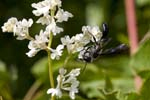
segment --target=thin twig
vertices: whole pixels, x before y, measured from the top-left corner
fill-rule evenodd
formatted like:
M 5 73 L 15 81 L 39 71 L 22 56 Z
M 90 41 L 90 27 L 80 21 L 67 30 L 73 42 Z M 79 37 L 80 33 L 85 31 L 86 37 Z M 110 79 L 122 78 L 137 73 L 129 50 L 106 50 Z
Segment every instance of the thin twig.
M 32 98 L 36 92 L 39 87 L 41 86 L 42 82 L 38 80 L 34 82 L 34 83 L 29 90 L 25 96 L 23 100 L 32 100 Z M 0 100 L 1 100 L 1 99 L 0 98 Z
M 2 96 L 0 96 L 0 100 L 3 100 Z

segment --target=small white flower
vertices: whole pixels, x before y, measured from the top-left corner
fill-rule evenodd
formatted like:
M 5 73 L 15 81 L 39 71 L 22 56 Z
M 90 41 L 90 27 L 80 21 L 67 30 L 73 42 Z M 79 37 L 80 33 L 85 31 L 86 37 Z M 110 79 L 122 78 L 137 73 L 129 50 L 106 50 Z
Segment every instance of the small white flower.
M 71 38 L 68 36 L 63 37 L 65 38 L 61 38 L 61 40 L 62 44 L 67 46 L 67 49 L 69 53 L 75 53 L 81 51 L 83 48 L 89 41 L 87 41 L 84 39 L 84 35 L 81 33 L 79 34 L 77 34 Z
M 63 51 L 62 50 L 64 47 L 64 45 L 58 45 L 56 49 L 54 49 L 50 48 L 50 49 L 52 53 L 51 54 L 51 58 L 53 59 L 57 59 L 58 60 L 62 54 Z
M 62 93 L 61 90 L 56 88 L 57 89 L 52 88 L 50 89 L 48 89 L 47 94 L 52 94 L 52 96 L 56 95 L 57 96 L 60 98 L 62 97 Z
M 57 20 L 57 22 L 69 21 L 68 20 L 69 17 L 73 17 L 73 15 L 67 11 L 62 10 L 64 9 L 59 9 L 56 14 L 55 17 Z
M 28 53 L 25 54 L 29 57 L 32 57 L 36 55 L 40 50 L 34 49 L 35 48 L 31 49 Z
M 74 40 L 74 45 L 76 46 L 75 49 L 76 47 L 76 52 L 78 52 L 82 50 L 84 46 L 88 44 L 90 41 L 91 40 L 87 40 L 85 36 L 84 38 L 85 35 L 81 33 L 79 34 L 77 34 L 71 38 Z
M 83 34 L 77 34 L 70 39 L 73 39 L 71 40 L 75 42 L 79 42 L 84 41 L 81 39 L 85 38 L 83 36 Z
M 78 76 L 80 73 L 80 68 L 75 68 L 77 69 L 71 70 L 71 72 L 67 75 L 72 76 L 75 77 L 73 76 Z
M 41 23 L 43 25 L 49 25 L 52 21 L 52 17 L 49 15 L 45 15 L 47 16 L 43 16 L 38 19 L 36 23 Z
M 56 6 L 60 7 L 61 5 L 61 1 L 59 0 L 45 0 L 37 3 L 33 3 L 31 6 L 37 10 L 33 10 L 33 14 L 37 16 L 39 16 L 43 14 L 45 16 L 49 14 L 50 10 L 54 9 Z
M 55 96 L 61 97 L 62 95 L 62 90 L 67 91 L 69 91 L 69 95 L 71 99 L 75 99 L 75 94 L 79 92 L 78 91 L 79 82 L 76 77 L 79 76 L 80 72 L 80 69 L 79 68 L 75 69 L 72 69 L 70 73 L 66 74 L 67 71 L 63 68 L 62 68 L 60 69 L 59 70 L 59 74 L 57 78 L 57 85 L 55 89 L 53 88 L 48 89 L 47 93 L 50 94 L 52 94 L 52 96 L 57 95 Z
M 100 30 L 98 26 L 92 26 L 94 27 L 90 26 L 83 26 L 82 29 L 84 35 L 85 33 L 85 36 L 89 37 L 89 39 L 93 41 L 94 41 L 93 38 L 93 37 L 97 40 L 95 41 L 99 41 L 100 40 L 102 36 L 102 32 Z M 90 35 L 91 36 L 89 36 L 89 35 Z
M 78 93 L 78 88 L 77 88 L 79 85 L 79 81 L 74 80 L 73 82 L 72 80 L 72 84 L 70 89 L 69 96 L 72 98 L 70 99 L 75 99 L 75 93 Z
M 52 32 L 54 36 L 59 33 L 63 31 L 63 28 L 58 27 L 56 24 L 55 20 L 53 18 L 52 21 L 46 28 L 46 30 L 49 34 L 50 33 Z
M 36 9 L 37 10 L 33 10 L 33 14 L 36 16 L 39 16 L 43 14 L 44 16 L 49 14 L 50 6 L 49 1 L 51 0 L 47 1 L 49 0 L 46 0 L 36 3 L 31 4 L 32 7 Z
M 47 49 L 47 45 L 48 41 L 49 41 L 47 37 L 44 33 L 43 30 L 41 30 L 39 35 L 37 35 L 35 36 L 35 40 L 31 40 L 29 43 L 28 48 L 31 50 L 27 53 L 25 53 L 29 56 L 27 57 L 31 57 L 36 56 L 34 55 L 38 53 L 37 52 L 41 51 L 39 50 Z
M 66 69 L 62 68 L 59 69 L 59 74 L 61 75 L 65 75 L 67 71 Z
M 28 38 L 29 34 L 29 27 L 31 27 L 33 23 L 33 21 L 34 20 L 30 19 L 28 21 L 25 19 L 21 20 L 23 21 L 18 21 L 14 27 L 13 31 L 15 36 L 19 36 L 17 38 L 18 40 L 22 40 Z
M 68 36 L 70 35 L 67 35 L 61 38 L 61 40 L 62 44 L 65 45 L 69 45 L 73 43 L 74 41 Z
M 14 28 L 14 27 L 18 21 L 17 18 L 13 17 L 11 17 L 11 19 L 10 17 L 6 23 L 5 22 L 3 27 L 2 25 L 2 31 L 5 32 L 13 32 Z

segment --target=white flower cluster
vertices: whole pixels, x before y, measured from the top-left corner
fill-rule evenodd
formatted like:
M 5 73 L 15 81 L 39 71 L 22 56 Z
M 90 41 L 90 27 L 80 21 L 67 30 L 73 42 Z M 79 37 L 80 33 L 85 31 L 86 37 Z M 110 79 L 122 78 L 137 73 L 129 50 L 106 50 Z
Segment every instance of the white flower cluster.
M 34 55 L 39 51 L 43 49 L 46 49 L 47 48 L 47 44 L 49 40 L 48 39 L 48 38 L 44 32 L 43 31 L 42 29 L 39 34 L 40 35 L 35 35 L 35 39 L 31 40 L 29 43 L 28 48 L 31 50 L 27 53 L 25 53 L 29 56 L 28 57 L 36 56 Z
M 83 26 L 82 28 L 82 32 L 84 33 L 77 34 L 71 38 L 68 36 L 68 35 L 62 38 L 61 39 L 62 44 L 67 47 L 68 52 L 70 53 L 74 53 L 82 51 L 85 46 L 91 41 L 95 42 L 94 41 L 93 37 L 97 40 L 95 41 L 100 41 L 101 37 L 102 37 L 102 33 L 99 28 L 98 26 L 92 26 L 94 27 L 90 26 Z M 79 53 L 79 57 L 81 57 L 80 55 Z
M 51 57 L 52 59 L 56 59 L 58 60 L 62 54 L 62 50 L 64 47 L 63 45 L 59 45 L 55 48 L 57 49 L 48 48 L 47 44 L 48 44 L 51 32 L 54 36 L 63 31 L 63 29 L 57 26 L 57 22 L 69 21 L 68 20 L 69 17 L 73 17 L 74 16 L 70 13 L 60 8 L 61 6 L 61 0 L 45 0 L 37 3 L 33 3 L 31 6 L 36 9 L 32 11 L 35 16 L 41 16 L 37 21 L 37 23 L 41 23 L 42 25 L 46 25 L 46 28 L 44 32 L 40 32 L 40 35 L 35 37 L 35 40 L 31 40 L 28 46 L 30 50 L 28 53 L 25 53 L 30 57 L 34 56 L 37 52 L 43 49 L 49 49 L 52 53 L 51 52 Z M 58 11 L 57 9 L 55 16 L 54 14 L 57 6 L 58 9 Z
M 70 17 L 73 17 L 73 15 L 67 11 L 65 11 L 59 7 L 61 7 L 61 0 L 46 0 L 42 1 L 38 3 L 33 3 L 31 6 L 37 10 L 33 10 L 33 14 L 36 16 L 39 16 L 44 15 L 38 19 L 37 22 L 37 23 L 41 23 L 43 25 L 47 25 L 46 28 L 46 32 L 47 30 L 49 34 L 50 33 L 52 32 L 54 36 L 55 35 L 63 31 L 63 29 L 57 26 L 56 23 L 59 22 L 68 21 L 69 16 Z M 58 7 L 58 10 L 57 11 L 55 15 L 54 14 L 56 9 L 57 9 L 56 7 Z
M 65 73 L 68 71 L 63 68 L 62 67 L 59 71 L 59 74 L 57 78 L 57 84 L 56 88 L 52 88 L 48 89 L 47 93 L 52 95 L 53 96 L 55 95 L 60 98 L 62 97 L 62 90 L 67 91 L 69 91 L 69 95 L 71 99 L 75 99 L 75 93 L 78 93 L 78 90 L 79 82 L 76 77 L 79 76 L 80 72 L 80 68 L 78 68 L 71 70 L 71 72 L 67 74 Z
M 54 36 L 63 31 L 63 28 L 58 27 L 57 24 L 58 23 L 65 21 L 68 21 L 69 17 L 73 17 L 73 15 L 67 11 L 65 11 L 62 9 L 61 8 L 61 0 L 45 0 L 38 3 L 33 3 L 31 6 L 36 9 L 32 11 L 35 16 L 40 16 L 40 18 L 35 22 L 40 23 L 43 25 L 46 25 L 45 31 L 41 30 L 40 31 L 39 35 L 35 35 L 35 38 L 32 38 L 29 34 L 29 27 L 31 27 L 33 23 L 33 20 L 31 19 L 28 20 L 24 19 L 22 21 L 18 21 L 17 18 L 13 17 L 9 19 L 8 20 L 2 27 L 3 32 L 13 32 L 16 37 L 17 35 L 17 39 L 19 40 L 28 39 L 30 40 L 28 47 L 30 50 L 30 51 L 26 53 L 28 57 L 32 57 L 36 55 L 40 50 L 49 50 L 53 53 L 51 53 L 51 58 L 54 59 L 59 59 L 59 58 L 62 54 L 62 49 L 65 47 L 62 45 L 57 45 L 59 46 L 55 49 L 57 50 L 48 47 L 48 43 L 50 38 L 51 38 L 50 36 L 51 32 Z
M 5 32 L 13 32 L 15 36 L 19 36 L 16 38 L 19 40 L 27 39 L 30 38 L 29 33 L 29 27 L 31 27 L 33 23 L 33 21 L 34 20 L 30 19 L 28 21 L 25 19 L 21 20 L 23 21 L 18 21 L 17 18 L 13 17 L 9 19 L 8 20 L 5 24 L 4 22 L 4 26 L 2 26 L 2 31 Z
M 64 45 L 59 45 L 55 48 L 57 49 L 48 48 L 52 51 L 51 58 L 53 59 L 57 59 L 58 60 L 62 54 L 63 51 L 61 50 L 64 49 Z

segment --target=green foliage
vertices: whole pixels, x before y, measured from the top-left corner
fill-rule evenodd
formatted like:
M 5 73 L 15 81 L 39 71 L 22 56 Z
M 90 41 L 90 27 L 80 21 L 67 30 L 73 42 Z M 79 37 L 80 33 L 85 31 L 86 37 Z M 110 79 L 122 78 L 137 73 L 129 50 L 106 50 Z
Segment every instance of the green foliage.
M 105 78 L 105 91 L 112 91 L 113 89 L 113 85 L 110 78 L 107 76 Z
M 136 72 L 142 76 L 147 76 L 149 72 L 150 70 L 150 60 L 149 62 L 150 57 L 149 53 L 150 47 L 149 42 L 150 44 L 150 39 L 148 39 L 142 43 L 141 44 L 139 47 L 137 52 L 135 53 L 137 54 L 134 54 L 131 60 L 131 65 L 136 71 Z M 147 75 L 143 75 L 146 74 L 147 74 Z
M 117 92 L 118 91 L 113 90 L 113 86 L 111 81 L 109 77 L 107 75 L 105 78 L 105 85 L 104 89 L 100 89 L 100 91 L 99 89 L 100 93 L 104 96 L 100 98 L 103 98 L 105 100 L 118 100 L 116 96 Z
M 140 96 L 136 93 L 132 92 L 127 94 L 127 99 L 125 100 L 139 100 Z
M 9 87 L 8 87 L 10 84 L 10 77 L 8 72 L 7 71 L 6 66 L 1 60 L 0 63 L 0 97 L 1 95 L 3 99 L 6 100 L 12 100 L 12 94 Z
M 9 77 L 7 71 L 6 66 L 1 60 L 0 62 L 0 80 L 1 82 L 0 83 L 4 81 L 8 81 Z
M 103 96 L 103 99 L 102 98 L 101 96 L 101 98 L 102 100 L 118 100 L 116 97 L 117 91 L 107 92 L 104 90 L 100 90 L 101 94 L 103 94 L 104 98 Z
M 148 0 L 136 0 L 136 2 L 139 6 L 150 5 L 150 1 Z
M 65 95 L 60 99 L 58 97 L 58 100 L 70 100 L 70 98 L 67 94 L 63 94 Z M 75 100 L 88 100 L 86 99 L 85 99 L 77 95 Z
M 150 85 L 150 77 L 148 77 L 143 84 L 142 88 L 141 89 L 140 94 L 141 100 L 150 100 L 150 96 L 149 92 L 150 88 L 149 83 Z
M 31 70 L 31 71 L 36 78 L 39 79 L 46 77 L 48 73 L 47 59 L 46 57 L 44 58 L 43 58 L 36 62 L 33 66 Z

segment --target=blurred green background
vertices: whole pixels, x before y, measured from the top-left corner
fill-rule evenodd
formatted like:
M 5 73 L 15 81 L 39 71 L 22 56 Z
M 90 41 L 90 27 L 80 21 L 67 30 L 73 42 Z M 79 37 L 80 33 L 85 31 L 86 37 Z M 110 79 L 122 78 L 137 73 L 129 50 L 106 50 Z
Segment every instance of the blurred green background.
M 128 44 L 128 40 L 125 11 L 124 0 L 62 0 L 63 4 L 62 8 L 67 11 L 71 12 L 74 16 L 73 18 L 69 19 L 70 20 L 59 25 L 64 28 L 64 32 L 60 34 L 55 37 L 52 46 L 55 48 L 60 42 L 60 38 L 66 34 L 71 36 L 81 32 L 82 26 L 87 25 L 97 25 L 100 27 L 103 22 L 107 23 L 109 27 L 109 37 L 113 38 L 109 46 L 112 47 L 117 45 L 121 43 L 125 43 Z M 46 52 L 42 51 L 38 53 L 35 57 L 29 58 L 24 54 L 29 51 L 27 47 L 28 43 L 27 39 L 23 41 L 16 40 L 12 33 L 2 33 L 2 30 L 0 30 L 0 96 L 5 96 L 3 100 L 21 100 L 25 95 L 33 83 L 40 77 L 36 75 L 38 72 L 36 72 L 36 68 L 33 68 L 33 65 L 36 66 L 35 64 L 39 60 L 42 62 L 36 65 L 43 68 L 47 65 L 44 65 L 46 60 L 42 61 L 39 59 L 46 57 Z M 120 75 L 125 77 L 127 72 L 130 77 L 130 71 L 124 68 L 128 67 L 128 54 L 124 55 L 109 57 L 101 57 L 94 62 L 94 64 L 89 64 L 85 73 L 94 73 L 95 78 L 91 77 L 85 78 L 83 83 L 85 83 L 83 87 L 81 83 L 81 95 L 86 98 L 93 97 L 95 96 L 95 92 L 89 93 L 89 95 L 85 97 L 85 91 L 91 91 L 87 90 L 86 86 L 90 86 L 92 84 L 97 84 L 97 81 L 91 81 L 91 83 L 87 83 L 85 82 L 89 80 L 97 80 L 97 76 L 98 78 L 105 77 L 101 73 L 105 73 L 105 69 L 109 76 L 113 77 Z M 0 0 L 0 26 L 2 26 L 4 22 L 6 22 L 8 18 L 12 17 L 16 17 L 20 20 L 24 18 L 33 18 L 35 22 L 38 19 L 32 13 L 33 8 L 31 6 L 32 2 L 33 3 L 39 2 L 39 0 Z M 150 0 L 135 0 L 136 10 L 137 23 L 139 39 L 140 41 L 144 35 L 149 31 L 150 27 Z M 43 26 L 39 24 L 33 24 L 33 26 L 30 30 L 30 34 L 33 36 L 38 33 Z M 49 85 L 49 80 L 47 80 L 48 74 L 44 74 L 47 72 L 40 73 L 45 75 L 46 79 L 42 81 L 44 83 L 39 90 L 43 90 L 45 92 Z M 78 61 L 74 62 L 73 61 L 70 63 L 75 63 L 76 67 L 81 67 L 85 65 L 83 63 L 78 64 Z M 53 64 L 60 67 L 63 62 L 63 59 L 60 64 Z M 47 100 L 38 98 L 40 99 L 33 99 L 36 100 Z M 69 67 L 72 64 L 68 64 Z M 96 67 L 100 65 L 102 67 Z M 99 80 L 98 83 L 102 83 Z M 117 85 L 117 81 L 116 82 Z M 130 81 L 129 82 L 130 85 Z

